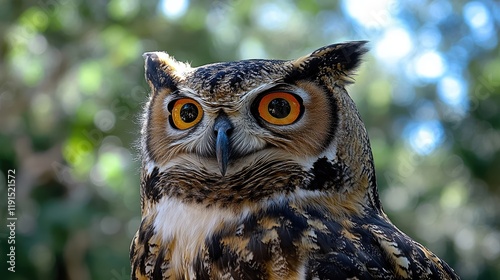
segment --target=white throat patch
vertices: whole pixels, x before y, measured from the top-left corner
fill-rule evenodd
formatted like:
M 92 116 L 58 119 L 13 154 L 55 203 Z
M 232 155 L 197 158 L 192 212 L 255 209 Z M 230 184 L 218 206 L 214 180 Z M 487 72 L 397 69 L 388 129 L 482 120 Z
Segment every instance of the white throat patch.
M 171 263 L 172 267 L 183 267 L 187 270 L 192 269 L 190 262 L 193 262 L 198 256 L 200 248 L 202 248 L 206 238 L 211 236 L 224 225 L 238 224 L 249 215 L 250 210 L 244 210 L 238 213 L 229 210 L 217 208 L 208 208 L 202 205 L 184 203 L 175 198 L 167 197 L 163 197 L 156 206 L 157 214 L 154 224 L 155 232 L 161 236 L 164 244 L 174 241 Z

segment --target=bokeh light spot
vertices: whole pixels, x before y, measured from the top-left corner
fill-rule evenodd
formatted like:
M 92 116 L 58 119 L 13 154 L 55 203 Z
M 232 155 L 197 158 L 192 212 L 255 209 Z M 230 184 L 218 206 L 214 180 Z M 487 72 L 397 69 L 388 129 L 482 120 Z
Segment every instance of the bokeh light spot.
M 467 24 L 472 28 L 481 28 L 488 24 L 489 20 L 489 13 L 487 9 L 482 2 L 473 1 L 466 4 L 463 9 L 465 19 Z
M 436 121 L 425 121 L 421 122 L 415 123 L 410 123 L 407 128 L 406 136 L 411 146 L 414 151 L 421 155 L 427 155 L 433 152 L 442 142 L 444 137 L 444 133 L 443 128 L 440 122 Z
M 454 238 L 455 244 L 457 247 L 465 251 L 470 250 L 474 247 L 476 240 L 476 235 L 474 231 L 468 228 L 463 228 L 455 234 Z
M 285 29 L 288 25 L 292 13 L 289 6 L 284 2 L 280 4 L 274 3 L 266 3 L 257 7 L 255 10 L 256 20 L 260 27 L 267 30 L 281 30 Z
M 47 27 L 49 23 L 49 19 L 47 15 L 44 11 L 37 7 L 31 7 L 24 12 L 20 19 L 20 23 L 31 31 L 44 31 Z
M 443 75 L 446 69 L 446 63 L 441 54 L 433 50 L 429 51 L 426 51 L 420 55 L 416 57 L 414 64 L 415 70 L 415 74 L 419 77 L 425 80 L 433 80 L 438 78 Z
M 347 14 L 354 20 L 359 24 L 366 28 L 382 28 L 388 26 L 393 23 L 396 11 L 395 10 L 397 7 L 396 1 L 392 0 L 375 0 L 371 1 L 355 0 L 343 0 L 342 3 L 342 7 Z
M 494 260 L 498 260 L 500 256 L 500 234 L 498 231 L 494 231 L 487 234 L 487 236 L 481 241 L 482 243 L 483 254 L 487 259 Z
M 108 11 L 111 16 L 116 19 L 123 19 L 132 17 L 136 15 L 139 11 L 139 1 L 137 0 L 111 0 L 108 4 Z
M 438 96 L 442 101 L 453 109 L 455 113 L 464 116 L 468 108 L 468 98 L 466 90 L 467 85 L 466 85 L 464 80 L 454 76 L 445 76 L 438 82 L 437 87 Z
M 389 29 L 385 31 L 381 38 L 376 44 L 375 53 L 379 58 L 385 62 L 393 60 L 399 60 L 408 55 L 412 51 L 414 43 L 412 41 L 410 35 L 407 30 L 401 27 L 395 27 Z
M 161 0 L 159 3 L 159 7 L 161 11 L 167 18 L 172 19 L 177 19 L 183 16 L 186 12 L 189 5 L 189 0 Z
M 88 61 L 81 64 L 79 69 L 78 78 L 79 86 L 83 93 L 91 94 L 96 93 L 99 89 L 102 83 L 102 79 L 103 75 L 101 65 L 96 61 Z
M 105 109 L 100 111 L 99 111 L 95 114 L 94 119 L 94 124 L 101 130 L 105 132 L 109 131 L 110 130 L 114 127 L 116 119 L 114 113 L 109 110 Z
M 63 148 L 63 154 L 64 158 L 70 165 L 74 167 L 72 170 L 80 176 L 83 175 L 87 175 L 90 170 L 94 164 L 93 146 L 91 142 L 86 139 L 79 134 L 71 136 L 65 144 Z
M 467 195 L 467 191 L 463 184 L 457 181 L 458 182 L 453 182 L 444 188 L 443 193 L 441 196 L 440 200 L 440 204 L 441 204 L 443 208 L 454 209 L 458 208 L 458 207 L 462 206 L 465 201 Z
M 493 20 L 487 7 L 482 3 L 477 1 L 473 1 L 466 4 L 463 9 L 463 13 L 464 19 L 467 24 L 471 30 L 474 41 L 477 45 L 490 49 L 496 46 L 498 42 L 497 33 L 494 26 Z

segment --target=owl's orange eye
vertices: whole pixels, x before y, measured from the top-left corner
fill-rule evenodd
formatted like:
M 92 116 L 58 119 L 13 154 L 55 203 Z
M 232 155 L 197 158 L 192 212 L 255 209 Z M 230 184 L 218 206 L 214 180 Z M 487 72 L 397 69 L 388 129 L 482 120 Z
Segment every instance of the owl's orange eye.
M 175 101 L 169 107 L 171 114 L 171 123 L 174 127 L 178 129 L 183 130 L 190 128 L 197 124 L 201 119 L 203 115 L 201 105 L 192 99 L 187 98 L 183 98 Z
M 297 96 L 293 94 L 286 92 L 272 92 L 262 97 L 258 105 L 258 112 L 259 116 L 267 122 L 271 124 L 278 125 L 288 125 L 293 123 L 299 118 L 301 114 L 303 109 L 301 99 Z

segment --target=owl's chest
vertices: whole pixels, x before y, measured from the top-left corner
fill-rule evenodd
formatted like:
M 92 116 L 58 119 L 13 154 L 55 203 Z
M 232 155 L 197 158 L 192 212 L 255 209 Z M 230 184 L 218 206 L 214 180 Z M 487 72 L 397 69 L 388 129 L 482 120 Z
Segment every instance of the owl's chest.
M 156 279 L 248 279 L 249 274 L 254 279 L 288 279 L 329 278 L 336 275 L 340 278 L 350 275 L 354 277 L 361 271 L 366 274 L 374 273 L 389 277 L 394 271 L 385 268 L 390 266 L 388 255 L 379 247 L 376 235 L 390 239 L 380 228 L 375 232 L 366 227 L 367 221 L 360 219 L 336 219 L 323 210 L 309 207 L 301 209 L 286 203 L 264 208 L 242 210 L 238 212 L 222 208 L 208 208 L 197 205 L 184 204 L 175 200 L 163 200 L 157 205 L 154 222 L 150 225 L 154 228 L 154 233 L 147 245 L 137 249 L 137 267 L 145 267 L 144 274 Z M 383 220 L 377 220 L 378 223 L 388 226 Z M 146 236 L 139 233 L 138 242 L 141 243 L 141 236 Z M 401 259 L 407 264 L 406 258 Z M 364 268 L 368 265 L 370 269 Z
M 162 256 L 167 264 L 163 273 L 167 275 L 175 275 L 174 278 L 195 279 L 217 279 L 227 277 L 231 279 L 246 279 L 244 275 L 252 275 L 257 279 L 275 279 L 270 276 L 282 279 L 304 279 L 311 253 L 323 249 L 317 241 L 319 235 L 324 236 L 331 234 L 331 230 L 317 218 L 299 213 L 288 205 L 276 206 L 266 209 L 254 210 L 246 209 L 236 212 L 224 209 L 202 207 L 195 205 L 187 205 L 175 200 L 166 200 L 158 205 L 154 226 L 156 234 L 161 240 Z
M 302 279 L 305 272 L 305 255 L 315 247 L 313 243 L 315 232 L 306 230 L 308 226 L 304 217 L 301 219 L 290 210 L 254 211 L 244 209 L 237 212 L 225 209 L 203 207 L 196 205 L 187 205 L 175 200 L 163 200 L 157 205 L 154 223 L 155 234 L 159 241 L 159 245 L 162 257 L 167 264 L 163 273 L 167 275 L 177 275 L 173 278 L 197 279 L 216 278 L 240 278 L 235 276 L 248 274 L 255 275 L 257 279 L 271 279 L 268 275 L 275 275 L 283 279 Z

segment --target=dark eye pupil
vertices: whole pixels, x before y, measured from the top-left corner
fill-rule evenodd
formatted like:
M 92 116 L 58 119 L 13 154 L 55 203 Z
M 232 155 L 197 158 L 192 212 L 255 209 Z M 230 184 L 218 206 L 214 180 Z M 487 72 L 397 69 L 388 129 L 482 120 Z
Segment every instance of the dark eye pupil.
M 184 122 L 189 123 L 195 121 L 198 115 L 198 110 L 197 106 L 191 103 L 185 103 L 181 108 L 180 113 L 180 117 Z
M 287 117 L 290 113 L 291 112 L 291 108 L 289 102 L 284 99 L 280 98 L 276 98 L 269 103 L 268 107 L 268 111 L 271 115 L 272 116 L 276 118 L 283 118 Z

